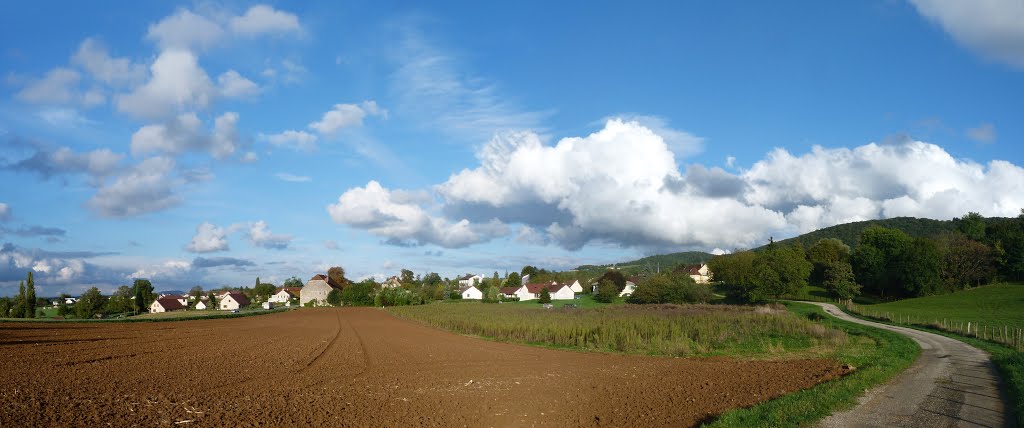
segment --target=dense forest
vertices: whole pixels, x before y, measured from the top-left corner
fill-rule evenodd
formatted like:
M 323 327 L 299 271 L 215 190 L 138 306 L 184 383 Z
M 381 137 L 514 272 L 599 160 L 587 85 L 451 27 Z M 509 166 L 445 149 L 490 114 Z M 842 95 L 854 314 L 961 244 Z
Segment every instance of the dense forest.
M 772 242 L 754 251 L 743 251 L 715 258 L 709 263 L 714 279 L 729 286 L 733 297 L 744 300 L 753 301 L 799 294 L 807 284 L 822 287 L 838 298 L 849 299 L 863 291 L 879 297 L 913 297 L 946 293 L 997 281 L 1024 281 L 1024 209 L 1019 217 L 987 219 L 976 213 L 945 222 L 905 218 L 849 224 L 825 229 L 783 242 Z M 853 231 L 859 231 L 853 245 L 847 244 Z

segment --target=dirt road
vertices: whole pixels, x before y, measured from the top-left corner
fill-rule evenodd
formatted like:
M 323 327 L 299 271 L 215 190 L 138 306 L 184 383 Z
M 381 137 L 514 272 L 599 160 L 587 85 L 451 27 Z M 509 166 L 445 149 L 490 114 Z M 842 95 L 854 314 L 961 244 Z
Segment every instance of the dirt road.
M 691 426 L 727 409 L 750 405 L 839 376 L 838 362 L 823 360 L 781 361 L 741 361 L 730 359 L 683 359 L 570 352 L 492 342 L 456 335 L 401 320 L 377 309 L 336 309 L 304 309 L 280 314 L 234 319 L 132 324 L 0 323 L 0 356 L 4 375 L 0 385 L 0 426 L 472 426 Z
M 820 424 L 824 427 L 1013 427 L 1013 419 L 1005 405 L 1007 398 L 1000 391 L 999 378 L 989 357 L 985 352 L 959 341 L 932 333 L 857 319 L 844 313 L 834 305 L 814 302 L 830 314 L 844 320 L 892 331 L 908 336 L 921 346 L 923 352 L 910 368 L 888 383 L 869 391 L 855 408 L 845 412 L 834 414 Z

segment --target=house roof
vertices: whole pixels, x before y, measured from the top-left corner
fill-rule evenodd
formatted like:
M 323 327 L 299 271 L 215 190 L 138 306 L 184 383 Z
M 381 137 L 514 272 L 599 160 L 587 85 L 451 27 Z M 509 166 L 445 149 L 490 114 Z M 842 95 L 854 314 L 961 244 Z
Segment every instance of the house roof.
M 275 294 L 279 294 L 282 290 L 283 291 L 287 292 L 290 296 L 295 297 L 300 297 L 301 287 L 280 287 L 275 293 Z
M 513 294 L 517 292 L 523 286 L 517 286 L 519 287 L 514 286 L 511 286 L 507 287 L 502 287 L 499 291 L 503 294 Z
M 476 289 L 476 287 L 471 285 L 469 286 L 461 287 L 459 291 L 460 294 L 464 293 L 468 290 L 472 288 L 472 289 Z M 512 288 L 510 287 L 505 287 L 508 288 Z
M 480 276 L 478 275 L 472 274 L 468 274 L 458 278 L 458 280 L 468 280 L 475 277 Z
M 312 281 L 318 280 L 322 280 L 326 281 L 328 279 L 327 275 L 321 274 L 316 274 L 309 280 Z
M 239 292 L 230 292 L 226 294 L 237 302 L 241 306 L 246 306 L 250 304 L 250 301 L 247 296 Z
M 325 281 L 328 285 L 332 287 L 340 290 L 344 288 L 345 284 L 339 283 L 328 276 L 323 274 L 317 274 L 312 277 L 309 281 Z
M 698 265 L 690 265 L 686 267 L 686 269 L 689 275 L 700 275 L 700 269 L 705 265 L 701 264 L 696 264 Z
M 183 295 L 175 294 L 168 294 L 166 295 L 162 295 L 161 298 L 181 299 L 185 299 Z
M 528 292 L 536 294 L 541 293 L 541 289 L 547 288 L 551 292 L 555 292 L 559 290 L 564 287 L 568 286 L 567 284 L 553 283 L 549 284 L 545 283 L 536 283 L 534 284 L 528 284 L 526 285 Z
M 163 297 L 156 300 L 156 304 L 157 303 L 167 311 L 180 310 L 185 308 L 178 299 L 174 298 L 167 297 Z

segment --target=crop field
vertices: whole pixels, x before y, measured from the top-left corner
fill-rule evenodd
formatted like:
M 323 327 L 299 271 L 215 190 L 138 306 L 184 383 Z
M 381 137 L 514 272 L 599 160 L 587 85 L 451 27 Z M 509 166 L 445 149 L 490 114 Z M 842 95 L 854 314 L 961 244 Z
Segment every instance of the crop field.
M 592 309 L 557 309 L 539 310 L 531 306 L 472 303 L 455 305 L 439 304 L 388 308 L 391 313 L 451 331 L 505 341 L 548 345 L 574 349 L 676 356 L 711 356 L 720 355 L 781 358 L 792 352 L 831 350 L 845 345 L 849 339 L 842 331 L 827 328 L 790 313 L 782 306 L 674 305 L 613 305 Z
M 480 340 L 395 318 L 386 312 L 372 308 L 301 309 L 258 317 L 154 323 L 0 323 L 0 357 L 4 362 L 4 382 L 0 383 L 0 426 L 534 426 L 692 426 L 730 409 L 749 406 L 841 376 L 847 372 L 834 359 L 816 358 L 780 361 L 721 358 L 678 358 L 572 352 Z

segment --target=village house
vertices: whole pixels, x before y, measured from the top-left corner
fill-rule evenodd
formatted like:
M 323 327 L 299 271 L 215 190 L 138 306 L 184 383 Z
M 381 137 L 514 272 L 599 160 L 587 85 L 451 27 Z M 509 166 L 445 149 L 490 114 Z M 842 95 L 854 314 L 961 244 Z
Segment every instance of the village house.
M 482 300 L 483 296 L 482 292 L 475 286 L 469 286 L 460 288 L 460 293 L 463 299 L 478 300 Z
M 198 310 L 205 310 L 209 307 L 206 302 L 201 300 L 201 301 L 198 302 L 195 307 Z
M 575 294 L 569 285 L 555 282 L 548 284 L 527 284 L 525 287 L 527 291 L 532 297 L 528 300 L 539 299 L 544 288 L 547 288 L 550 296 L 552 300 L 571 300 L 575 298 Z
M 402 285 L 398 277 L 396 276 L 390 276 L 386 281 L 381 284 L 382 288 L 400 288 Z
M 583 288 L 578 280 L 575 280 L 571 283 L 567 283 L 567 284 L 574 293 L 581 293 L 584 291 Z
M 314 302 L 313 305 L 326 305 L 327 296 L 332 289 L 342 290 L 343 285 L 337 283 L 326 275 L 318 274 L 312 277 L 300 291 L 300 305 L 304 306 L 310 302 Z
M 268 301 L 272 303 L 288 303 L 290 300 L 299 298 L 301 293 L 301 287 L 283 287 L 278 289 L 276 293 L 271 296 Z
M 480 285 L 484 277 L 480 275 L 467 274 L 467 275 L 458 278 L 458 280 L 460 287 L 473 286 Z
M 167 297 L 156 299 L 151 305 L 149 309 L 150 313 L 160 313 L 180 310 L 184 310 L 188 307 L 180 302 L 178 299 Z
M 635 290 L 637 284 L 639 283 L 640 279 L 639 277 L 631 277 L 626 280 L 624 289 L 620 292 L 619 296 L 622 297 L 630 296 Z
M 159 296 L 158 299 L 174 299 L 179 301 L 183 307 L 188 305 L 187 298 L 184 296 L 176 294 L 166 294 Z
M 522 285 L 516 286 L 502 287 L 499 292 L 506 298 L 517 298 L 521 301 L 531 300 L 535 297 L 528 291 L 527 286 Z
M 220 300 L 219 307 L 222 310 L 236 310 L 250 306 L 250 301 L 247 296 L 239 292 L 229 292 Z
M 702 263 L 697 265 L 692 265 L 685 267 L 688 274 L 696 283 L 701 284 L 705 284 L 710 282 L 710 272 L 707 264 Z

